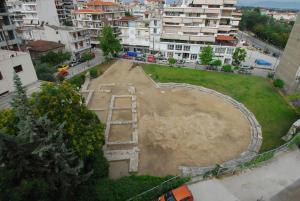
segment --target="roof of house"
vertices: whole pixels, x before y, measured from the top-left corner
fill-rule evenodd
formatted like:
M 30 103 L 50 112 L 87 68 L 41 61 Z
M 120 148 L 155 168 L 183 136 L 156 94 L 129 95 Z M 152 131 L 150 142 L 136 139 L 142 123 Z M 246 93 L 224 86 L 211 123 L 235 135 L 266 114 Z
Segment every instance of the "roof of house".
M 74 10 L 74 12 L 83 13 L 101 13 L 104 11 L 100 9 L 77 9 L 79 10 Z
M 65 45 L 60 43 L 50 41 L 40 40 L 35 40 L 37 41 L 32 41 L 27 44 L 28 49 L 31 50 L 39 52 L 44 52 L 54 50 L 56 49 L 65 47 Z
M 91 1 L 85 4 L 88 6 L 119 6 L 118 4 L 111 2 L 107 2 L 99 0 L 95 0 Z
M 234 37 L 225 35 L 218 35 L 216 38 L 217 41 L 235 41 L 236 39 Z

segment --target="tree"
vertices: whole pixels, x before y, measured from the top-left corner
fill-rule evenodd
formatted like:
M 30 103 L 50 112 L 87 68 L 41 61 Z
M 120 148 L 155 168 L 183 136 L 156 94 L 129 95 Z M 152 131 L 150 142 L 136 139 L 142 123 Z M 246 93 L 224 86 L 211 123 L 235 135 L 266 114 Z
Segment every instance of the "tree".
M 101 149 L 103 142 L 103 133 L 104 127 L 99 120 L 96 114 L 92 112 L 85 106 L 84 101 L 82 97 L 79 92 L 74 89 L 73 85 L 67 82 L 63 82 L 59 84 L 47 83 L 41 86 L 41 90 L 38 92 L 33 94 L 30 103 L 35 106 L 34 113 L 37 117 L 41 117 L 45 114 L 47 114 L 48 118 L 54 123 L 58 125 L 65 121 L 64 129 L 63 127 L 64 133 L 65 134 L 64 138 L 69 139 L 72 145 L 72 147 L 77 153 L 83 157 L 92 153 L 96 150 Z
M 0 175 L 0 200 L 6 201 L 29 200 L 46 200 L 50 198 L 61 200 L 67 200 L 73 193 L 73 189 L 87 179 L 92 173 L 82 174 L 84 166 L 83 162 L 75 153 L 69 145 L 70 143 L 68 138 L 64 138 L 64 121 L 59 124 L 55 124 L 45 115 L 38 117 L 33 112 L 36 108 L 36 104 L 28 104 L 29 100 L 26 96 L 26 93 L 17 74 L 14 79 L 16 90 L 12 105 L 14 111 L 17 119 L 19 120 L 16 126 L 19 128 L 15 133 L 9 135 L 0 131 L 0 173 L 5 172 L 7 175 Z
M 168 57 L 168 62 L 170 66 L 174 66 L 172 65 L 176 64 L 177 60 L 175 58 L 171 57 L 169 59 Z
M 89 65 L 89 61 L 93 59 L 94 57 L 92 53 L 90 52 L 86 52 L 82 54 L 81 58 L 83 61 L 87 61 L 88 63 L 88 67 Z
M 233 65 L 237 66 L 241 66 L 240 65 L 243 60 L 244 62 L 247 55 L 247 53 L 245 49 L 238 47 L 237 47 L 234 52 L 232 57 L 233 59 Z
M 125 16 L 132 16 L 132 13 L 128 11 L 126 11 L 125 14 Z
M 52 82 L 55 81 L 54 74 L 56 71 L 57 70 L 53 67 L 52 67 L 47 63 L 40 63 L 42 64 L 35 65 L 35 69 L 37 74 L 37 76 L 39 80 L 48 81 Z
M 100 48 L 101 48 L 103 52 L 105 57 L 112 55 L 113 55 L 119 52 L 122 48 L 119 40 L 114 36 L 112 28 L 109 26 L 104 26 L 102 30 L 102 33 L 100 39 Z
M 212 60 L 214 55 L 213 52 L 213 48 L 209 46 L 205 46 L 207 47 L 204 47 L 199 55 L 200 60 L 202 65 L 210 65 L 210 64 Z
M 61 51 L 57 53 L 52 51 L 51 51 L 46 54 L 42 56 L 41 57 L 41 63 L 48 63 L 52 65 L 57 65 L 63 63 L 65 61 L 70 60 L 71 56 L 71 53 L 67 52 L 63 52 Z

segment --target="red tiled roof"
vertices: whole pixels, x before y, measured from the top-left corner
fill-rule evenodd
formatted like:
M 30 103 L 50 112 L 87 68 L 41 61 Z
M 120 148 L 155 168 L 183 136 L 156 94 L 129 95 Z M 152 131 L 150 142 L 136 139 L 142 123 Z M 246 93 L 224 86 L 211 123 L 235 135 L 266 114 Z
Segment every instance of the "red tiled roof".
M 32 41 L 27 44 L 27 48 L 28 46 L 29 50 L 31 50 L 39 52 L 44 52 L 56 49 L 65 47 L 65 45 L 63 44 L 50 41 L 40 40 L 36 40 L 38 41 Z
M 104 11 L 100 9 L 77 9 L 79 10 L 75 10 L 74 12 L 83 13 L 100 13 Z
M 236 39 L 234 37 L 225 35 L 218 35 L 216 38 L 217 41 L 235 41 Z
M 118 6 L 118 4 L 111 2 L 107 2 L 99 0 L 95 0 L 91 1 L 85 4 L 88 6 Z

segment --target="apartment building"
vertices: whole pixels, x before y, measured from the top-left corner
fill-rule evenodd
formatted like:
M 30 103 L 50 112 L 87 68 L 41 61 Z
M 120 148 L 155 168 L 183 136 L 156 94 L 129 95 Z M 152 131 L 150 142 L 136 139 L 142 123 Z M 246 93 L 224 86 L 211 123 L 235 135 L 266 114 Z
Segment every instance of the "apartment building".
M 29 53 L 17 51 L 4 50 L 0 50 L 0 97 L 5 94 L 7 94 L 14 91 L 15 90 L 13 80 L 14 73 L 18 74 L 24 86 L 27 86 L 36 82 L 38 81 L 37 76 L 33 65 L 30 57 Z
M 213 47 L 216 57 L 220 59 L 225 63 L 231 63 L 232 54 L 234 50 L 234 43 L 235 39 L 234 37 L 238 30 L 239 21 L 241 20 L 241 14 L 236 12 L 235 3 L 236 5 L 236 0 L 191 0 L 187 2 L 183 1 L 182 6 L 170 7 L 165 7 L 163 11 L 161 37 L 159 46 L 154 49 L 160 51 L 164 57 L 173 57 L 177 59 L 181 59 L 194 61 L 198 60 L 198 55 L 204 46 L 210 45 Z
M 5 0 L 0 0 L 0 49 L 15 50 L 19 50 L 19 45 L 21 42 L 21 41 L 17 36 L 15 31 L 16 27 L 15 26 L 12 22 L 10 13 L 9 13 L 6 5 Z
M 73 25 L 78 28 L 86 28 L 90 30 L 91 39 L 91 43 L 92 47 L 99 45 L 99 37 L 101 34 L 101 30 L 104 25 L 108 25 L 114 28 L 114 33 L 118 35 L 120 33 L 116 25 L 116 21 L 122 18 L 125 14 L 125 10 L 120 4 L 109 1 L 92 0 L 88 2 L 81 5 L 75 10 L 73 12 Z
M 30 41 L 43 40 L 50 41 L 63 44 L 65 45 L 65 50 L 71 53 L 72 55 L 72 59 L 76 60 L 80 58 L 83 53 L 91 50 L 91 41 L 90 37 L 89 30 L 85 28 L 79 28 L 67 26 L 44 25 L 43 27 L 37 27 L 27 32 L 24 32 L 23 35 L 25 40 Z
M 125 16 L 118 20 L 118 26 L 121 33 L 119 37 L 121 40 L 121 44 L 123 45 L 124 51 L 135 51 L 148 52 L 149 50 L 150 35 L 149 32 L 149 21 L 143 19 L 143 17 L 133 16 Z
M 298 15 L 295 23 L 284 51 L 283 55 L 280 60 L 280 62 L 276 70 L 276 77 L 280 78 L 281 79 L 285 82 L 285 88 L 289 93 L 293 92 L 297 92 L 300 93 L 300 51 L 299 53 L 300 45 L 300 12 Z
M 74 0 L 55 0 L 55 4 L 59 20 L 60 24 L 63 25 L 72 25 L 72 20 L 71 11 L 75 9 L 76 1 Z
M 12 13 L 13 19 L 13 21 L 17 27 L 23 28 L 24 26 L 26 27 L 39 26 L 44 24 L 59 25 L 59 20 L 54 0 L 46 0 L 48 1 L 42 0 L 7 0 L 7 6 L 10 13 Z

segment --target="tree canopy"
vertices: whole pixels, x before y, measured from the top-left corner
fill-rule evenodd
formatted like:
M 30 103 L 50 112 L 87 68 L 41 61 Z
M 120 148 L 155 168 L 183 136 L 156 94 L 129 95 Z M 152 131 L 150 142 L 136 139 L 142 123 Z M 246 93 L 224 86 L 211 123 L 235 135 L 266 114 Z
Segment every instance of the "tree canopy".
M 42 56 L 41 56 L 40 60 L 41 58 L 41 63 L 47 63 L 53 65 L 57 65 L 63 63 L 65 61 L 70 60 L 71 56 L 71 53 L 67 52 L 62 52 L 62 51 L 57 53 L 52 51 L 51 51 L 46 54 Z
M 43 63 L 35 65 L 35 69 L 37 74 L 38 79 L 40 80 L 47 81 L 51 81 L 49 82 L 55 81 L 54 74 L 56 71 L 56 69 L 52 66 L 51 66 L 47 63 Z
M 291 32 L 292 28 L 292 24 L 282 21 L 278 21 L 271 17 L 260 13 L 259 9 L 244 9 L 242 19 L 240 23 L 240 29 L 243 30 L 247 30 L 253 32 L 258 37 L 261 39 L 266 41 L 278 47 L 283 48 L 284 48 L 288 40 L 290 32 Z
M 102 29 L 101 35 L 100 38 L 100 47 L 102 50 L 105 56 L 113 55 L 121 51 L 122 47 L 119 40 L 115 37 L 113 33 L 113 29 L 109 26 L 104 26 Z
M 211 46 L 207 46 L 203 48 L 199 55 L 199 56 L 201 63 L 201 64 L 206 65 L 210 65 L 213 59 L 214 54 L 213 53 L 213 48 Z
M 247 55 L 247 53 L 245 49 L 238 47 L 236 47 L 232 57 L 233 61 L 233 65 L 238 66 L 240 65 L 243 60 L 244 62 Z

